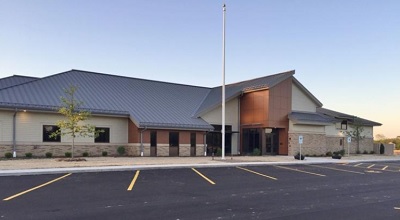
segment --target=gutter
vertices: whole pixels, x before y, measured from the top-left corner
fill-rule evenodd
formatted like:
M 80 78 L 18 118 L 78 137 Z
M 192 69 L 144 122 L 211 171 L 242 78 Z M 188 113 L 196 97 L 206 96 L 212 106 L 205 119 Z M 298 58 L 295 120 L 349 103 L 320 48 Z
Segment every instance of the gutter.
M 17 109 L 15 109 L 13 116 L 13 156 L 15 159 L 16 155 L 16 123 Z

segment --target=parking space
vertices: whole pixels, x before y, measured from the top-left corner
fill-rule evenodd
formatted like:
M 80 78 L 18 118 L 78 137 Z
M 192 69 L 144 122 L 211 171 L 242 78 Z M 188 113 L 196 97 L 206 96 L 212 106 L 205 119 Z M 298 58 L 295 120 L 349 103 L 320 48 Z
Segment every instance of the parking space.
M 120 172 L 88 173 L 10 177 L 0 177 L 0 193 L 1 197 L 0 210 L 0 217 L 41 219 L 48 218 L 66 219 L 81 218 L 130 218 L 133 214 L 143 219 L 158 219 L 163 216 L 167 219 L 199 219 L 232 218 L 253 218 L 253 214 L 259 218 L 291 216 L 302 213 L 311 218 L 318 218 L 326 215 L 327 210 L 337 210 L 358 207 L 366 212 L 385 210 L 386 214 L 381 216 L 400 218 L 400 196 L 398 189 L 400 182 L 398 167 L 400 163 L 370 163 L 358 164 L 334 164 L 258 166 L 248 166 L 213 168 L 197 168 L 146 170 L 136 170 Z M 19 195 L 9 200 L 3 200 L 13 195 Z M 24 194 L 18 194 L 30 189 L 34 189 Z M 375 169 L 381 172 L 367 172 Z M 383 203 L 390 207 L 382 207 Z M 357 212 L 353 217 L 358 218 Z
M 350 167 L 354 167 L 359 169 L 370 170 L 382 171 L 395 172 L 400 172 L 400 165 L 398 162 L 394 162 L 376 163 L 367 162 L 363 162 L 361 163 L 357 163 L 341 164 L 344 166 Z

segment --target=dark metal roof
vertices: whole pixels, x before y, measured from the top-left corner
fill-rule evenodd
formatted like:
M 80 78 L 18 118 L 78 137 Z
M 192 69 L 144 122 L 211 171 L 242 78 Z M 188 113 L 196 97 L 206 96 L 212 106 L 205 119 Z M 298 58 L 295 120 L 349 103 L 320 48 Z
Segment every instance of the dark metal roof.
M 214 128 L 201 118 L 195 118 L 191 117 L 198 105 L 211 90 L 208 88 L 191 86 L 147 80 L 77 70 L 73 70 L 65 72 L 53 75 L 16 86 L 10 87 L 0 90 L 0 107 L 53 110 L 60 105 L 60 97 L 64 95 L 63 89 L 73 85 L 79 86 L 76 95 L 76 99 L 84 102 L 83 108 L 91 110 L 94 112 L 121 115 L 128 113 L 135 123 L 140 127 L 157 127 L 183 129 L 190 129 L 209 130 Z
M 380 126 L 383 124 L 376 122 L 372 121 L 358 117 L 354 115 L 351 115 L 339 112 L 324 108 L 317 108 L 317 112 L 324 115 L 329 116 L 335 119 L 338 121 L 346 120 L 352 123 L 356 120 L 359 120 L 360 123 L 365 126 Z
M 32 81 L 37 79 L 39 78 L 33 77 L 23 76 L 17 75 L 13 75 L 13 76 L 2 78 L 0 80 L 0 89 L 2 89 L 13 86 L 21 84 Z
M 268 89 L 291 77 L 295 74 L 294 70 L 290 71 L 272 75 L 263 77 L 249 80 L 227 85 L 226 85 L 225 90 L 225 94 L 226 102 L 238 96 L 243 92 L 254 90 L 263 89 Z M 222 87 L 220 86 L 212 89 L 193 115 L 195 117 L 199 117 L 209 111 L 221 105 L 222 99 Z
M 302 112 L 294 111 L 289 114 L 288 117 L 294 124 L 304 124 L 323 125 L 328 125 L 334 123 L 335 121 L 332 117 L 326 116 L 326 115 L 314 112 Z

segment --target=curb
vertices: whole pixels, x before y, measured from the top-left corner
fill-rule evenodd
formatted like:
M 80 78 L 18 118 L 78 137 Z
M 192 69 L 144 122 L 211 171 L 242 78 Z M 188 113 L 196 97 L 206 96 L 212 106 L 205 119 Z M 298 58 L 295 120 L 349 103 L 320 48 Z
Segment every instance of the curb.
M 176 164 L 154 165 L 143 165 L 121 166 L 112 166 L 90 167 L 82 167 L 60 168 L 30 169 L 16 170 L 0 170 L 0 176 L 12 176 L 35 175 L 51 174 L 70 173 L 78 173 L 101 172 L 131 171 L 138 170 L 144 170 L 167 169 L 197 168 L 214 168 L 225 167 L 248 166 L 258 166 L 293 165 L 321 164 L 353 163 L 388 162 L 400 162 L 400 158 L 398 159 L 387 159 L 381 160 L 377 159 L 365 160 L 348 160 L 344 159 L 340 160 L 315 160 L 307 161 L 307 159 L 303 161 L 299 161 L 271 162 L 238 162 L 228 163 L 206 164 Z

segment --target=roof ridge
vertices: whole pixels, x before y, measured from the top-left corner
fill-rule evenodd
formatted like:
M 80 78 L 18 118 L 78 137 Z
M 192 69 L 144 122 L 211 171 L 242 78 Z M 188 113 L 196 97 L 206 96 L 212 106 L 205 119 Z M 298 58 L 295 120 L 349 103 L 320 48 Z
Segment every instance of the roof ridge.
M 255 80 L 260 80 L 258 79 L 273 77 L 278 75 L 282 75 L 286 74 L 291 73 L 295 74 L 295 70 L 291 70 L 283 72 L 282 72 L 270 75 L 269 75 L 258 77 L 251 79 L 246 80 L 233 83 L 225 85 L 227 86 L 231 86 L 247 82 Z M 219 86 L 215 87 L 213 88 L 216 88 L 221 87 Z
M 69 71 L 76 71 L 88 73 L 92 74 L 96 74 L 101 75 L 115 77 L 120 78 L 124 78 L 138 80 L 153 82 L 169 84 L 183 86 L 193 87 L 200 88 L 211 89 L 210 87 L 206 87 L 193 85 L 178 83 L 168 82 L 156 80 L 139 78 L 126 76 L 116 75 L 107 73 L 103 73 L 99 72 L 89 71 L 76 69 L 72 69 Z
M 198 118 L 196 117 L 198 117 L 197 112 L 198 114 L 198 111 L 202 105 L 204 101 L 205 101 L 212 91 L 214 89 L 210 88 L 206 95 L 204 97 L 201 101 L 201 102 L 198 103 L 198 105 L 193 112 L 191 116 L 194 117 Z
M 4 90 L 18 86 L 33 82 L 43 79 L 44 78 L 34 77 L 27 76 L 17 75 L 13 75 L 8 77 L 2 78 L 0 80 L 1 80 L 17 76 L 17 77 L 32 78 L 32 80 L 30 81 L 25 82 L 21 83 L 6 87 L 0 89 L 0 90 Z

